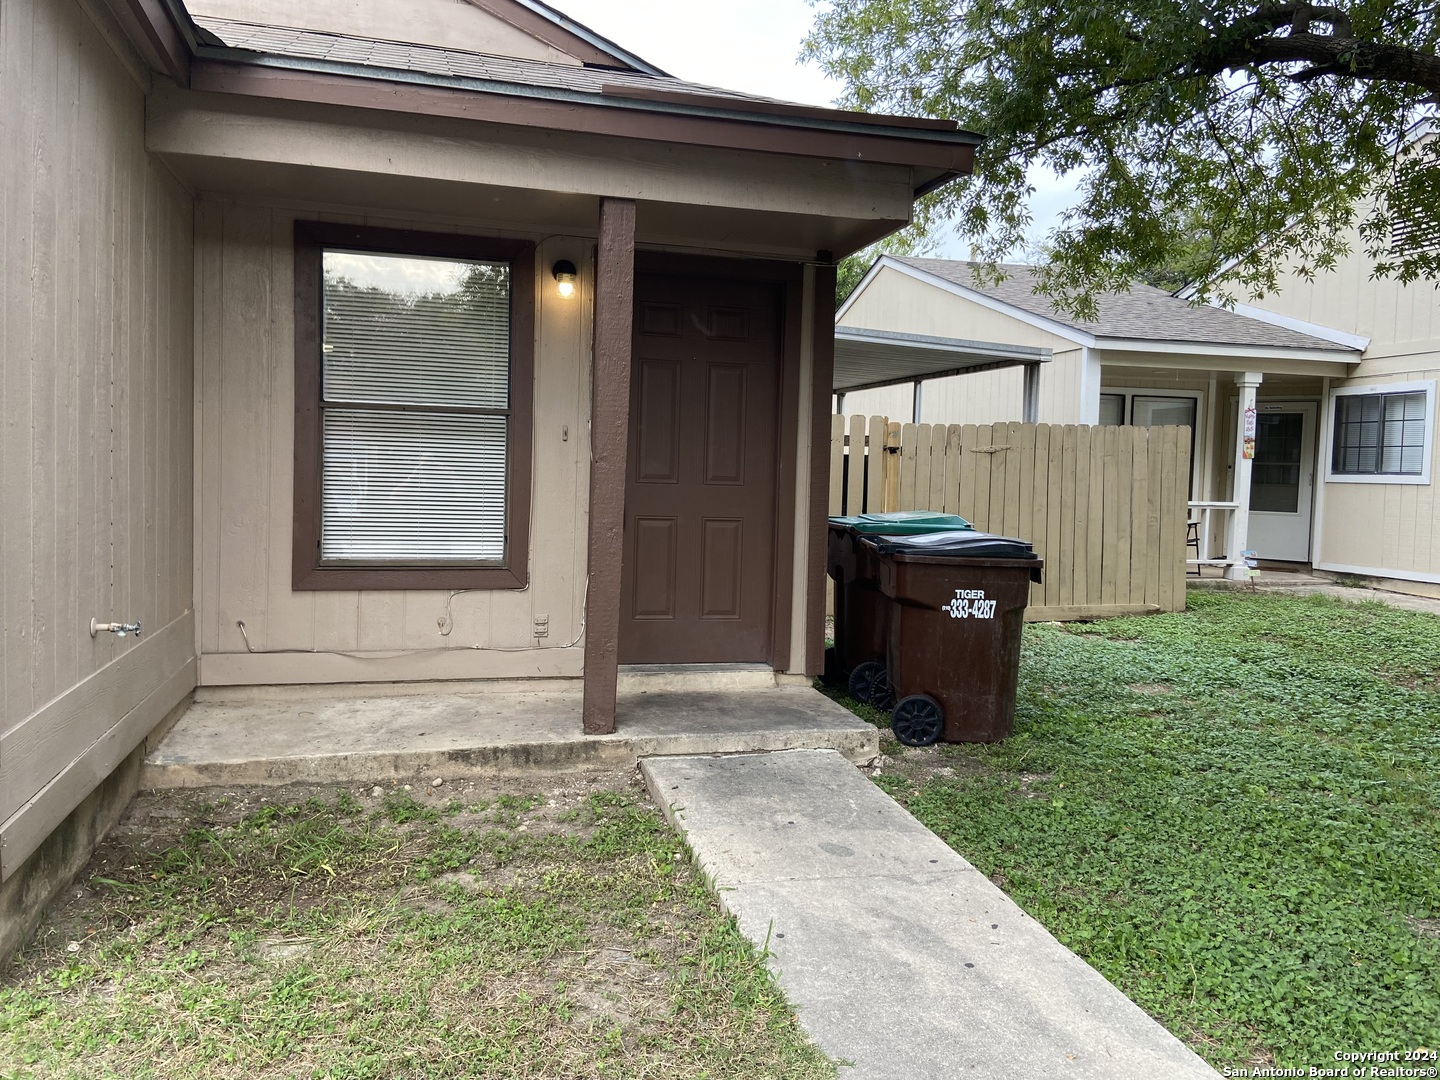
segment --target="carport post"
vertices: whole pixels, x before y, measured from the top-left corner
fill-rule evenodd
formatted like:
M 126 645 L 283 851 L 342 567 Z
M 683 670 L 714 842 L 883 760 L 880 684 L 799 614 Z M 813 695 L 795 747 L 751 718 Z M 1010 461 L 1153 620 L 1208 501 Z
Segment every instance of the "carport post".
M 585 734 L 607 734 L 615 731 L 624 515 L 628 447 L 636 206 L 633 200 L 606 198 L 600 199 L 596 277 L 591 402 L 591 454 L 582 720 Z
M 1040 361 L 1026 363 L 1023 367 L 1023 389 L 1022 422 L 1026 424 L 1038 424 L 1039 409 Z

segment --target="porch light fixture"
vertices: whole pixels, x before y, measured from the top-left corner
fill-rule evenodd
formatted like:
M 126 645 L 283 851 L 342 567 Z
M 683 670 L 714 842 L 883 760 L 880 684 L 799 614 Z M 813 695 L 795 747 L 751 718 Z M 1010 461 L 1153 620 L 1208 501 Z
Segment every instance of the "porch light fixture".
M 560 297 L 567 299 L 573 297 L 576 288 L 577 272 L 575 265 L 566 259 L 554 263 L 552 270 Z

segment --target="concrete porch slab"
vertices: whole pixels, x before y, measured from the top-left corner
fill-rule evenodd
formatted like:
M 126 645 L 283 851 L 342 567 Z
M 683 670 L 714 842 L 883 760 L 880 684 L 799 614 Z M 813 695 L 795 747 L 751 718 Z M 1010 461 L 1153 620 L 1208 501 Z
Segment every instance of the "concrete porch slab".
M 321 694 L 309 687 L 292 694 L 277 688 L 265 695 L 253 690 L 229 700 L 210 694 L 195 703 L 142 765 L 140 788 L 150 789 L 255 783 L 342 782 L 634 765 L 643 756 L 683 754 L 718 754 L 803 748 L 836 750 L 852 762 L 866 763 L 878 754 L 878 731 L 807 686 L 774 686 L 753 689 L 631 688 L 620 691 L 616 734 L 590 737 L 581 733 L 581 685 L 551 681 L 529 689 L 513 682 L 497 688 L 403 696 Z

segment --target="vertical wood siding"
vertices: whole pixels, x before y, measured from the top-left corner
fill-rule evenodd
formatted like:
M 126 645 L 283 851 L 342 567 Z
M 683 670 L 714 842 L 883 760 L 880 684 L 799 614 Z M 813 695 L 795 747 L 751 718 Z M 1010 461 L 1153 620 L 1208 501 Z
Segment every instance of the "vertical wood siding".
M 168 696 L 157 720 L 189 690 L 184 672 L 194 664 L 187 619 L 191 605 L 192 217 L 189 195 L 144 150 L 143 92 L 76 0 L 6 0 L 0 7 L 0 364 L 0 703 L 0 874 L 7 874 L 145 734 L 132 730 Z M 142 621 L 144 638 L 89 637 L 90 618 Z
M 291 590 L 291 559 L 294 385 L 293 224 L 297 216 L 434 231 L 438 226 L 375 216 L 300 214 L 290 210 L 202 199 L 196 218 L 200 408 L 198 442 L 201 680 L 206 685 L 580 675 L 583 650 L 563 647 L 580 634 L 585 588 L 588 464 L 589 298 L 561 300 L 549 279 L 548 268 L 561 257 L 587 267 L 592 240 L 553 238 L 538 248 L 537 331 L 530 588 L 523 590 L 472 591 L 298 592 Z M 549 637 L 532 638 L 534 616 L 548 615 Z M 236 625 L 243 620 L 249 648 Z

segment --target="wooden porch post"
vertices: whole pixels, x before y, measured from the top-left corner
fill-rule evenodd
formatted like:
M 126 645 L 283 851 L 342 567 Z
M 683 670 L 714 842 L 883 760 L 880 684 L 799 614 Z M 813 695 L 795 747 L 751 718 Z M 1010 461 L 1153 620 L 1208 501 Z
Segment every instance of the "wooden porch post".
M 582 719 L 585 734 L 606 734 L 615 731 L 624 514 L 628 446 L 636 205 L 633 200 L 602 198 L 600 202 L 595 298 L 594 351 L 591 396 L 591 460 L 589 503 L 588 575 Z
M 1227 544 L 1225 578 L 1232 580 L 1248 580 L 1248 574 L 1242 553 L 1248 542 L 1248 522 L 1255 429 L 1246 430 L 1246 416 L 1255 417 L 1257 389 L 1263 380 L 1263 372 L 1236 373 L 1235 380 L 1239 388 L 1232 500 L 1237 505 L 1232 513 Z M 1250 441 L 1250 457 L 1245 454 L 1247 437 Z
M 820 264 L 815 266 L 812 322 L 811 451 L 811 477 L 806 595 L 807 606 L 805 619 L 806 647 L 803 672 L 816 677 L 822 673 L 824 665 L 825 585 L 828 536 L 830 446 L 825 436 L 831 407 L 834 361 L 834 297 L 836 286 L 837 267 L 832 264 Z

